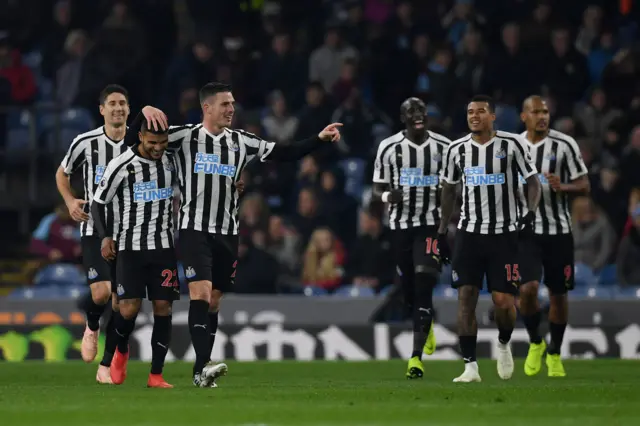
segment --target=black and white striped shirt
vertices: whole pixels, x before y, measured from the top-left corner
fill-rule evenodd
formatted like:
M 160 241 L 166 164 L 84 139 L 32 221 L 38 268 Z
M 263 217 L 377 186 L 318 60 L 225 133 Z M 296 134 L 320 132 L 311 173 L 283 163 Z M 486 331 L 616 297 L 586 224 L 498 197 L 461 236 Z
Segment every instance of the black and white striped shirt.
M 102 125 L 101 127 L 79 135 L 72 142 L 61 164 L 65 174 L 71 175 L 82 165 L 83 171 L 84 199 L 91 203 L 95 192 L 109 162 L 127 149 L 123 141 L 114 141 L 107 136 Z M 117 200 L 107 209 L 108 223 L 113 223 L 115 235 L 118 227 L 118 219 L 122 209 Z M 90 214 L 90 220 L 80 223 L 81 236 L 89 236 L 98 235 Z
M 440 185 L 440 176 L 444 154 L 451 141 L 442 135 L 429 131 L 427 139 L 421 144 L 417 144 L 406 138 L 404 132 L 400 132 L 382 141 L 378 148 L 374 168 L 373 183 L 388 183 L 392 189 L 401 189 L 403 193 L 403 203 L 389 204 L 389 229 L 406 229 L 424 226 L 438 226 L 441 214 L 438 192 Z
M 173 184 L 176 173 L 173 159 L 165 153 L 160 161 L 145 159 L 133 147 L 109 163 L 94 195 L 94 202 L 107 205 L 117 200 L 122 207 L 117 237 L 119 250 L 135 251 L 173 248 Z
M 178 229 L 188 229 L 226 235 L 237 235 L 239 230 L 238 211 L 238 193 L 235 188 L 235 184 L 248 162 L 257 157 L 262 161 L 266 161 L 276 145 L 247 132 L 225 128 L 219 135 L 215 135 L 203 128 L 202 124 L 169 128 L 169 148 L 175 155 L 181 200 Z
M 562 192 L 558 193 L 552 190 L 544 174 L 551 174 L 559 176 L 562 183 L 568 183 L 589 173 L 583 160 L 577 143 L 572 137 L 554 130 L 549 130 L 547 137 L 537 143 L 531 143 L 526 138 L 526 131 L 521 135 L 528 145 L 534 163 L 539 173 L 539 179 L 542 187 L 540 204 L 536 212 L 534 231 L 536 234 L 547 235 L 567 234 L 571 232 L 571 219 L 567 194 Z M 521 177 L 519 185 L 520 204 L 523 215 L 528 213 L 525 181 Z
M 495 137 L 485 144 L 475 143 L 470 134 L 452 143 L 446 153 L 442 180 L 452 185 L 462 181 L 462 195 L 463 201 L 458 228 L 467 232 L 483 234 L 498 234 L 517 231 L 518 209 L 518 174 L 522 175 L 525 179 L 537 173 L 524 139 L 519 135 L 497 130 Z

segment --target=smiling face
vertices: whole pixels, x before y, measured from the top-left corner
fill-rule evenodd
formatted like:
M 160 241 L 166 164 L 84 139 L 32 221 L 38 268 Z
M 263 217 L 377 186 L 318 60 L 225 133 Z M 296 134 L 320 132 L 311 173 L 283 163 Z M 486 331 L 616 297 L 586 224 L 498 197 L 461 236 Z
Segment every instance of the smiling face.
M 168 145 L 168 133 L 153 133 L 147 130 L 142 130 L 139 134 L 140 143 L 139 150 L 141 155 L 145 158 L 157 161 L 161 159 Z
M 205 99 L 202 105 L 204 120 L 211 125 L 220 129 L 230 127 L 233 119 L 235 110 L 234 105 L 235 100 L 231 92 L 220 92 Z
M 467 113 L 467 119 L 469 128 L 472 133 L 477 134 L 492 130 L 495 119 L 496 118 L 488 102 L 472 102 L 468 104 Z
M 115 92 L 108 95 L 100 106 L 100 112 L 104 119 L 106 124 L 115 127 L 120 127 L 126 124 L 130 111 L 128 102 L 126 97 L 124 94 Z
M 401 109 L 401 120 L 404 124 L 407 130 L 414 132 L 421 132 L 425 130 L 427 121 L 427 108 L 423 101 L 417 98 L 410 98 L 403 102 Z

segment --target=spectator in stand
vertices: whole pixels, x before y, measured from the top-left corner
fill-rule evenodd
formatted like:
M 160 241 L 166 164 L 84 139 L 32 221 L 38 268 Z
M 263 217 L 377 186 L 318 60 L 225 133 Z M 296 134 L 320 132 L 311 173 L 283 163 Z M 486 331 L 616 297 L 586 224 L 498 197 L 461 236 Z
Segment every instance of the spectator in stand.
M 347 280 L 355 285 L 371 287 L 376 290 L 393 283 L 395 271 L 395 266 L 389 238 L 378 216 L 370 210 L 365 210 L 360 213 L 360 234 L 349 254 L 347 266 Z
M 292 216 L 291 221 L 293 227 L 301 239 L 303 245 L 307 244 L 314 230 L 319 227 L 326 225 L 326 220 L 320 215 L 320 208 L 318 200 L 317 190 L 311 187 L 302 188 L 298 196 L 298 205 L 296 213 Z
M 85 32 L 81 30 L 75 30 L 70 32 L 66 39 L 64 46 L 64 57 L 60 60 L 61 64 L 56 73 L 56 99 L 59 104 L 66 108 L 73 106 L 79 92 L 82 78 L 83 68 L 86 56 L 89 50 L 89 41 Z
M 594 87 L 591 91 L 588 103 L 581 103 L 576 106 L 574 116 L 576 120 L 585 130 L 588 136 L 595 142 L 597 151 L 602 148 L 602 144 L 605 138 L 605 133 L 613 121 L 622 116 L 622 111 L 611 107 L 608 103 L 606 93 L 599 87 Z
M 333 114 L 331 121 L 336 122 L 344 123 L 341 132 L 341 140 L 336 144 L 338 148 L 343 156 L 354 157 L 365 159 L 369 158 L 373 148 L 371 143 L 374 120 L 374 111 L 362 101 L 360 89 L 353 87 L 349 95 Z
M 21 53 L 18 49 L 14 49 L 10 43 L 9 34 L 5 32 L 0 32 L 0 79 L 5 81 L 8 89 L 8 97 L 4 97 L 2 100 L 10 104 L 24 105 L 29 103 L 34 99 L 37 90 L 33 73 L 27 66 L 22 63 L 22 57 Z M 0 81 L 2 87 L 4 82 Z M 4 90 L 0 88 L 0 91 Z
M 617 257 L 617 268 L 619 284 L 624 285 L 629 285 L 640 286 L 640 204 L 637 204 L 632 211 L 631 219 L 633 224 L 628 234 L 621 241 Z
M 282 217 L 277 215 L 272 215 L 269 219 L 269 224 L 267 238 L 267 251 L 279 262 L 281 273 L 288 276 L 292 276 L 299 273 L 301 258 L 301 249 L 300 238 L 295 232 L 285 225 Z
M 287 101 L 281 91 L 273 91 L 269 97 L 268 103 L 270 106 L 270 111 L 262 120 L 262 127 L 264 127 L 266 139 L 281 144 L 290 144 L 294 139 L 298 126 L 298 119 L 290 114 L 287 107 Z
M 616 236 L 606 216 L 595 206 L 590 198 L 585 196 L 581 196 L 576 198 L 573 202 L 572 214 L 575 251 L 575 262 L 585 264 L 597 272 L 611 260 L 616 241 Z
M 305 61 L 296 53 L 291 49 L 291 39 L 289 34 L 281 32 L 272 37 L 271 50 L 264 55 L 259 68 L 260 88 L 261 93 L 268 93 L 277 90 L 285 97 L 286 104 L 298 106 L 302 103 L 303 93 L 303 88 L 306 82 L 307 71 Z
M 261 248 L 255 246 L 251 239 L 242 235 L 239 240 L 238 253 L 238 266 L 236 273 L 233 289 L 234 293 L 257 294 L 272 294 L 277 293 L 277 287 L 279 267 L 277 261 L 269 254 Z
M 309 60 L 309 81 L 320 81 L 326 91 L 330 91 L 339 78 L 342 65 L 346 59 L 354 59 L 358 57 L 358 52 L 352 47 L 344 43 L 341 37 L 340 31 L 338 27 L 333 26 L 328 28 L 325 35 L 325 44 L 313 51 Z
M 252 193 L 244 196 L 240 204 L 239 213 L 239 218 L 243 229 L 249 234 L 259 230 L 266 230 L 269 216 L 269 209 L 262 195 L 258 193 Z
M 341 284 L 344 273 L 343 266 L 345 262 L 345 258 L 344 251 L 340 243 L 328 228 L 319 228 L 314 231 L 305 252 L 302 275 L 302 283 L 305 285 L 317 286 L 329 291 L 335 290 Z
M 353 198 L 345 193 L 345 176 L 343 171 L 340 167 L 335 167 L 322 172 L 320 180 L 320 215 L 327 220 L 327 223 L 341 240 L 347 244 L 355 239 L 356 233 L 356 224 L 358 204 Z
M 30 253 L 42 259 L 44 263 L 56 263 L 60 262 L 69 263 L 81 263 L 80 233 L 76 222 L 71 218 L 65 205 L 60 205 L 56 207 L 55 211 L 43 217 L 32 236 L 30 247 Z

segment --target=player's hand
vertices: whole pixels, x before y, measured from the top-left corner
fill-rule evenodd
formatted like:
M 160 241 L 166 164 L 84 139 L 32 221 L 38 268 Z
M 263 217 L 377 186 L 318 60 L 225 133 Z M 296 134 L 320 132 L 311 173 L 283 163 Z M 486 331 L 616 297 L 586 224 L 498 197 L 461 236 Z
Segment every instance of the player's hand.
M 147 121 L 149 127 L 151 127 L 156 131 L 169 129 L 168 120 L 166 114 L 161 110 L 151 106 L 146 106 L 142 109 L 142 113 Z
M 244 185 L 244 181 L 241 179 L 237 180 L 234 185 L 238 194 L 242 194 L 244 191 L 245 186 Z
M 443 265 L 450 264 L 451 260 L 451 249 L 448 242 L 447 233 L 442 234 L 438 233 L 437 240 L 438 254 L 440 259 L 440 263 Z
M 72 218 L 72 219 L 78 222 L 85 222 L 89 220 L 89 216 L 84 210 L 84 206 L 88 201 L 80 199 L 75 199 L 70 202 L 66 205 Z
M 522 216 L 518 219 L 517 225 L 517 229 L 519 233 L 519 236 L 527 236 L 533 233 L 533 223 L 535 219 L 535 213 L 532 211 L 528 211 L 526 215 Z
M 319 138 L 324 141 L 329 141 L 336 142 L 340 140 L 340 134 L 339 127 L 344 125 L 341 123 L 332 123 L 323 129 L 318 135 Z
M 53 262 L 57 262 L 61 260 L 63 257 L 63 255 L 61 251 L 57 249 L 52 249 L 49 253 L 49 260 Z
M 102 240 L 101 247 L 101 253 L 103 258 L 108 261 L 113 261 L 116 257 L 116 250 L 115 243 L 113 238 L 107 237 Z
M 389 195 L 387 199 L 387 202 L 391 204 L 397 204 L 402 202 L 403 200 L 403 191 L 399 189 L 393 189 L 389 191 Z
M 547 173 L 546 175 L 545 173 L 545 177 L 547 180 L 549 185 L 554 191 L 559 192 L 562 190 L 562 184 L 559 176 Z

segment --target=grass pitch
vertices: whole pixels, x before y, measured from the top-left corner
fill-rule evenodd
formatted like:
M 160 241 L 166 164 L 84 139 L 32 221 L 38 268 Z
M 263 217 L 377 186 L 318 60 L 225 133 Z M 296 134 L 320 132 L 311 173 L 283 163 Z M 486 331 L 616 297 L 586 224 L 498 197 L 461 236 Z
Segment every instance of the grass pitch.
M 101 386 L 94 382 L 96 366 L 78 362 L 58 363 L 0 363 L 0 426 L 47 425 L 81 426 L 121 424 L 125 426 L 232 425 L 301 425 L 392 425 L 396 426 L 421 425 L 572 425 L 589 426 L 640 425 L 640 362 L 618 360 L 564 361 L 568 375 L 565 379 L 547 378 L 545 365 L 539 376 L 528 378 L 522 371 L 523 360 L 516 360 L 516 371 L 512 380 L 504 382 L 497 377 L 495 361 L 483 360 L 479 363 L 483 383 L 463 385 L 450 382 L 463 370 L 463 362 L 425 361 L 426 373 L 424 379 L 411 381 L 404 378 L 406 363 L 401 361 L 352 363 L 334 362 L 229 363 L 229 376 L 220 379 L 218 389 L 196 389 L 189 382 L 191 366 L 184 363 L 167 364 L 164 377 L 177 388 L 166 390 L 145 388 L 149 364 L 130 362 L 127 380 L 122 386 Z

